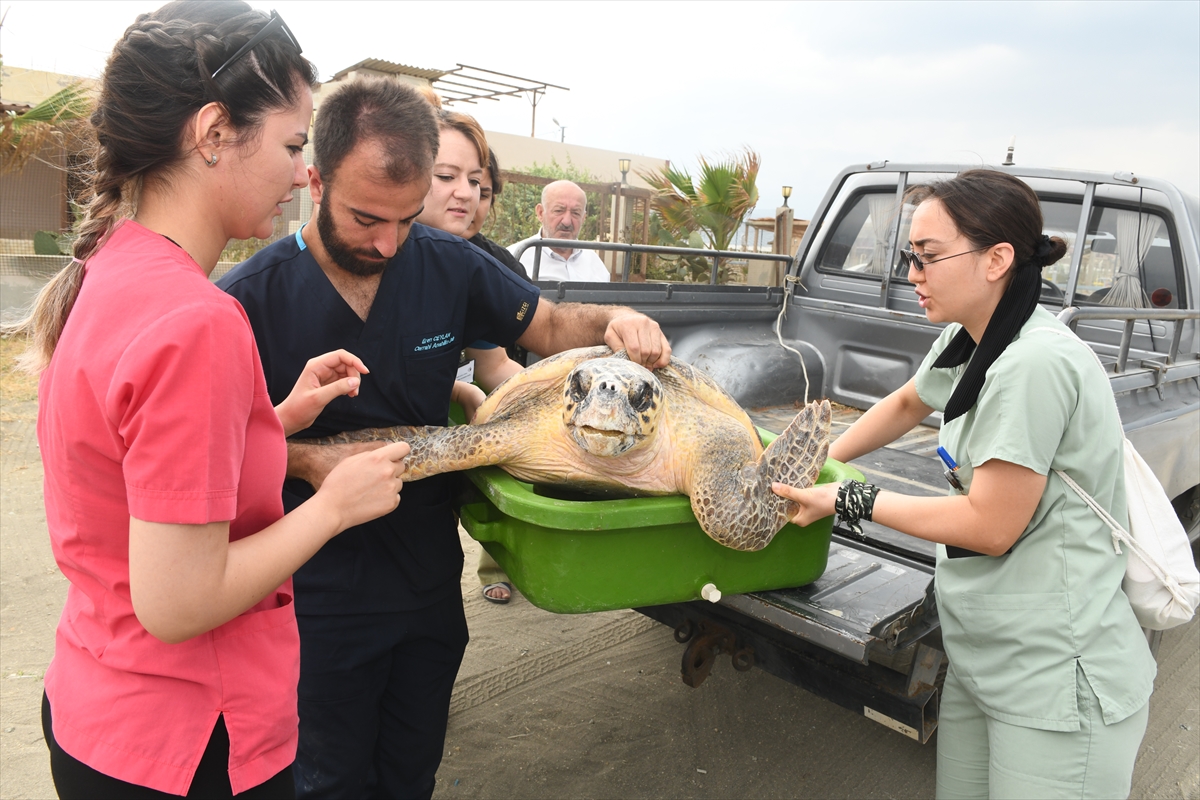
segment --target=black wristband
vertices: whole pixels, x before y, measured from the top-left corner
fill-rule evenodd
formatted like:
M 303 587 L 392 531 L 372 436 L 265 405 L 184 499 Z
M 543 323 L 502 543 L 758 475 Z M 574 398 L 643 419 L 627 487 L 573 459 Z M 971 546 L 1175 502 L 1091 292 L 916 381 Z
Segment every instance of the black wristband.
M 875 499 L 880 489 L 876 486 L 853 480 L 846 480 L 840 485 L 835 502 L 835 511 L 843 525 L 860 538 L 866 538 L 859 520 L 871 521 Z

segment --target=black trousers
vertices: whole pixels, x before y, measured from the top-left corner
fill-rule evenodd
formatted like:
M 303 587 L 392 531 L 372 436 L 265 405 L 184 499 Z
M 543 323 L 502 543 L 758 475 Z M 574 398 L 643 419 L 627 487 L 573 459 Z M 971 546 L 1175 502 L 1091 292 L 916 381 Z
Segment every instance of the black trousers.
M 52 777 L 59 797 L 65 800 L 163 800 L 177 796 L 116 779 L 87 766 L 62 750 L 53 736 L 51 707 L 44 692 L 42 704 L 42 722 L 44 737 L 50 751 Z M 223 716 L 219 716 L 187 793 L 186 798 L 233 798 L 233 794 L 228 774 L 229 740 Z M 236 796 L 248 800 L 292 800 L 296 795 L 290 768 L 286 768 L 266 781 Z
M 300 743 L 293 771 L 298 798 L 389 798 L 395 800 L 431 797 L 443 751 L 451 692 L 469 638 L 460 594 L 456 593 L 444 600 L 415 611 L 358 615 L 298 616 L 301 642 L 301 673 L 299 687 Z

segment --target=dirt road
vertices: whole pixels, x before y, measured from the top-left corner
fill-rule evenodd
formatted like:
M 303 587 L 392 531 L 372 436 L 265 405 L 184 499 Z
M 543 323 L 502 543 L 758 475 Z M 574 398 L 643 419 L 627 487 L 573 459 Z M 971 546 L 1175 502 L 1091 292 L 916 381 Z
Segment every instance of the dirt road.
M 681 650 L 668 629 L 630 611 L 574 616 L 555 615 L 535 608 L 518 595 L 507 607 L 489 604 L 481 598 L 473 572 L 479 546 L 463 536 L 468 556 L 462 584 L 472 639 L 455 690 L 445 756 L 435 798 L 669 797 L 674 798 L 782 797 L 858 798 L 933 797 L 935 758 L 933 743 L 923 746 L 763 672 L 737 673 L 724 657 L 700 689 L 686 688 L 679 676 Z M 53 634 L 67 586 L 51 558 L 41 501 L 41 470 L 34 433 L 35 403 L 8 395 L 0 408 L 0 798 L 48 798 L 54 795 L 38 718 L 42 676 L 53 652 Z M 1150 724 L 1137 765 L 1133 798 L 1200 798 L 1200 621 L 1164 635 Z

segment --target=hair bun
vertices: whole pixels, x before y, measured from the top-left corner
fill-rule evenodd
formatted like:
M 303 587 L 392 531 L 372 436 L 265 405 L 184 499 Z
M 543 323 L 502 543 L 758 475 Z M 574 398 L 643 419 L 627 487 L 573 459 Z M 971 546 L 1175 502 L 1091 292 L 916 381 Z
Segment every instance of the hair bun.
M 1065 255 L 1067 248 L 1065 241 L 1059 237 L 1052 237 L 1043 234 L 1035 247 L 1031 260 L 1036 267 L 1043 268 L 1056 262 Z

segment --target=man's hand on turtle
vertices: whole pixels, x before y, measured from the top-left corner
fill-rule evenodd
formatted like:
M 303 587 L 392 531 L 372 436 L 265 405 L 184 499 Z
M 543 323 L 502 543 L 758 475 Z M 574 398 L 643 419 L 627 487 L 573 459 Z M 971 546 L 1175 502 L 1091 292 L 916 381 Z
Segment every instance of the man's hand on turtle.
M 604 335 L 604 341 L 614 352 L 625 349 L 631 361 L 650 369 L 665 367 L 670 363 L 671 345 L 656 321 L 640 313 L 629 311 L 617 315 L 610 320 Z

